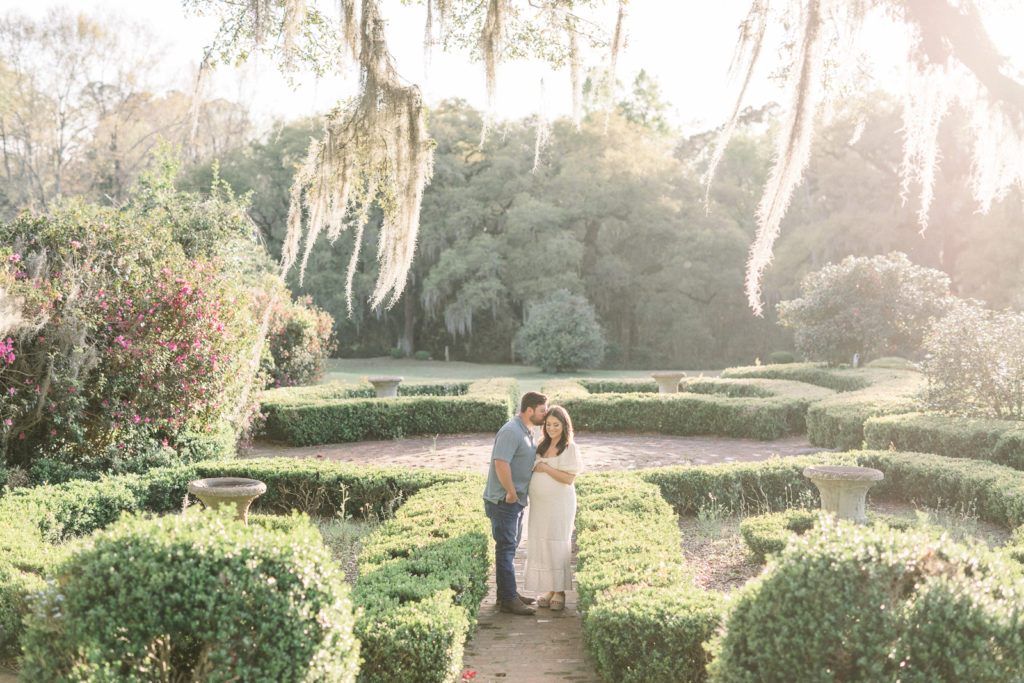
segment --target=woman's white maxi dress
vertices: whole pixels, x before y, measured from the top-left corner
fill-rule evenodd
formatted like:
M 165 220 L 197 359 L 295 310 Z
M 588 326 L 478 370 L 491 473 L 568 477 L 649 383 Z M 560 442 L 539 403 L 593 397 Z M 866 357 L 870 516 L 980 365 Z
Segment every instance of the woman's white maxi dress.
M 576 509 L 576 494 L 574 485 L 563 484 L 545 472 L 534 472 L 531 478 L 528 495 L 529 504 L 528 547 L 525 575 L 525 589 L 532 592 L 572 590 L 571 555 L 571 539 Z M 538 462 L 542 461 L 554 468 L 569 473 L 578 474 L 583 470 L 576 443 L 570 443 L 562 453 L 552 458 L 538 458 Z

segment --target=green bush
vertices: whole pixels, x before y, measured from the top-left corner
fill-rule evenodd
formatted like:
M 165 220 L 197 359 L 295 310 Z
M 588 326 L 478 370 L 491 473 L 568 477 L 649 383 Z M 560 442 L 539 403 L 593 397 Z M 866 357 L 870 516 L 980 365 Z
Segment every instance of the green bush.
M 896 450 L 939 454 L 949 457 L 985 460 L 1024 471 L 1024 426 L 1019 421 L 976 418 L 952 417 L 931 413 L 909 413 L 871 418 L 864 424 L 864 438 L 865 448 L 872 449 L 892 448 Z
M 956 415 L 1024 420 L 1024 314 L 1010 311 L 1000 313 L 982 308 L 974 302 L 961 301 L 943 318 L 935 322 L 925 341 L 925 348 L 928 353 L 921 367 L 928 380 L 921 393 L 921 399 L 926 408 Z
M 796 363 L 783 366 L 751 366 L 728 368 L 721 372 L 721 378 L 746 379 L 762 378 L 801 382 L 827 388 L 840 393 L 859 390 L 868 387 L 872 381 L 858 370 L 828 368 L 819 363 Z
M 500 378 L 476 381 L 470 384 L 464 394 L 450 395 L 409 395 L 386 399 L 366 398 L 320 398 L 316 395 L 329 396 L 331 389 L 312 387 L 310 392 L 293 391 L 285 397 L 276 397 L 264 402 L 267 437 L 297 446 L 353 441 L 389 439 L 415 435 L 497 431 L 515 411 L 518 403 L 518 386 L 515 380 Z
M 827 362 L 832 365 L 850 361 L 856 352 L 864 360 L 891 355 L 917 355 L 930 318 L 943 314 L 950 306 L 949 277 L 942 272 L 912 264 L 904 253 L 894 252 L 886 256 L 848 257 L 839 264 L 829 264 L 820 270 L 809 274 L 801 281 L 801 298 L 778 303 L 779 324 L 794 329 L 796 350 L 805 358 Z
M 426 361 L 431 360 L 430 352 L 423 350 L 417 350 L 413 355 L 414 359 L 420 361 Z
M 22 618 L 27 610 L 26 594 L 42 585 L 42 577 L 61 561 L 71 545 L 65 542 L 87 535 L 115 521 L 124 512 L 170 513 L 181 509 L 188 480 L 220 476 L 241 476 L 265 481 L 269 490 L 254 503 L 253 512 L 289 512 L 293 510 L 329 517 L 337 515 L 386 519 L 410 496 L 437 483 L 463 480 L 465 475 L 429 470 L 358 466 L 341 463 L 283 458 L 183 465 L 152 470 L 142 475 L 123 475 L 96 482 L 78 481 L 59 485 L 17 489 L 0 498 L 0 658 L 16 656 L 22 633 Z
M 650 681 L 689 681 L 702 679 L 707 658 L 702 645 L 721 624 L 721 597 L 696 585 L 692 573 L 686 569 L 679 551 L 679 531 L 670 509 L 654 488 L 626 475 L 589 475 L 578 480 L 580 493 L 576 524 L 579 550 L 576 572 L 585 643 L 599 673 L 606 680 L 629 682 Z
M 793 353 L 788 351 L 776 351 L 770 353 L 768 359 L 769 364 L 775 365 L 776 364 L 789 364 L 795 362 L 795 358 Z
M 830 523 L 800 537 L 794 537 L 778 559 L 739 592 L 730 611 L 709 672 L 712 680 L 733 682 L 779 680 L 824 681 L 849 680 L 962 681 L 1014 681 L 1024 663 L 1019 599 L 1024 586 L 1018 573 L 1001 560 L 977 548 L 965 549 L 946 540 L 939 544 L 926 533 Z
M 845 450 L 861 448 L 864 438 L 864 424 L 870 418 L 881 415 L 905 413 L 914 410 L 916 405 L 914 397 L 924 381 L 919 373 L 895 370 L 866 369 L 859 371 L 872 384 L 868 387 L 857 391 L 846 392 L 818 402 L 809 407 L 806 418 L 807 434 L 811 443 L 821 447 Z
M 599 366 L 604 356 L 605 339 L 593 307 L 584 297 L 573 295 L 567 290 L 561 289 L 550 294 L 548 298 L 529 307 L 526 322 L 515 335 L 514 346 L 516 351 L 527 363 L 538 366 L 546 373 L 572 371 L 581 368 L 594 368 Z
M 297 517 L 291 529 L 264 530 L 258 523 L 247 528 L 228 514 L 192 513 L 151 519 L 130 516 L 105 529 L 54 569 L 52 578 L 27 620 L 21 675 L 30 680 L 153 680 L 158 678 L 253 681 L 279 680 L 354 681 L 358 665 L 359 642 L 351 634 L 354 620 L 346 583 L 312 523 Z
M 392 358 L 397 359 L 401 359 L 406 357 L 406 354 L 404 350 L 398 347 L 394 347 L 390 349 L 389 354 Z
M 364 542 L 364 551 L 359 558 L 359 579 L 352 597 L 363 611 L 354 629 L 363 646 L 363 665 L 359 680 L 368 682 L 406 680 L 443 683 L 457 676 L 461 668 L 464 643 L 487 589 L 487 577 L 491 568 L 490 527 L 480 505 L 469 505 L 468 501 L 477 501 L 484 482 L 475 477 L 467 481 L 436 486 L 412 498 L 393 518 Z
M 763 563 L 768 555 L 776 554 L 785 548 L 791 535 L 804 533 L 814 526 L 819 517 L 819 511 L 797 508 L 792 508 L 785 511 L 745 518 L 740 525 L 740 533 L 749 550 L 757 561 Z
M 589 393 L 583 386 L 608 389 L 638 386 L 627 382 L 597 382 L 587 379 L 584 384 L 567 381 L 548 382 L 542 390 L 569 411 L 577 428 L 589 431 L 619 431 L 635 433 L 653 432 L 662 434 L 705 435 L 711 434 L 745 438 L 776 439 L 787 434 L 804 432 L 804 416 L 811 404 L 832 395 L 831 391 L 791 382 L 760 380 L 731 380 L 690 378 L 680 385 L 681 392 L 673 394 L 621 393 Z
M 588 392 L 592 394 L 613 393 L 659 393 L 658 383 L 652 379 L 580 379 L 576 381 Z

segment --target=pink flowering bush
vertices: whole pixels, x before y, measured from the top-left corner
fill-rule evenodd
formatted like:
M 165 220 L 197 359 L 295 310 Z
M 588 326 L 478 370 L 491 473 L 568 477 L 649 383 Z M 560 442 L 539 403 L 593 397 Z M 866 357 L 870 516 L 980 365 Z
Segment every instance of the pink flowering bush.
M 151 206 L 115 210 L 69 204 L 48 216 L 25 214 L 0 228 L 0 351 L 0 462 L 28 469 L 36 481 L 95 475 L 99 472 L 139 471 L 150 466 L 231 454 L 236 435 L 254 415 L 263 381 L 253 357 L 260 328 L 257 305 L 248 287 L 260 267 L 240 268 L 238 262 L 245 252 L 244 226 L 239 227 L 232 252 L 229 225 L 204 249 L 192 243 L 186 251 L 179 239 L 190 213 L 209 212 L 200 202 L 166 191 L 150 193 Z M 176 217 L 167 206 L 181 208 Z
M 264 355 L 264 370 L 268 379 L 268 387 L 274 388 L 301 385 L 314 384 L 323 377 L 324 362 L 334 350 L 337 344 L 334 334 L 334 320 L 330 314 L 313 305 L 311 297 L 303 296 L 292 302 L 286 293 L 278 297 L 272 309 L 267 339 L 268 353 Z

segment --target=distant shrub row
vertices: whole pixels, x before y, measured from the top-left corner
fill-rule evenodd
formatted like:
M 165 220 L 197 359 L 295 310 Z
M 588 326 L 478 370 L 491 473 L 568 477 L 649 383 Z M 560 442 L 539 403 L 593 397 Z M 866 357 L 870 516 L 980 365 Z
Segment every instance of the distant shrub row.
M 518 407 L 518 383 L 514 379 L 497 378 L 468 383 L 409 385 L 399 385 L 399 398 L 373 399 L 373 391 L 364 386 L 328 385 L 270 392 L 262 407 L 266 417 L 266 436 L 296 446 L 342 442 L 399 438 L 412 435 L 497 431 Z
M 769 440 L 805 431 L 805 415 L 811 405 L 832 395 L 832 391 L 795 382 L 693 378 L 680 383 L 680 393 L 672 394 L 643 393 L 647 383 L 560 380 L 546 384 L 543 391 L 569 411 L 577 428 L 586 431 L 675 434 L 680 435 L 715 435 Z M 620 389 L 628 390 L 620 393 L 604 393 Z

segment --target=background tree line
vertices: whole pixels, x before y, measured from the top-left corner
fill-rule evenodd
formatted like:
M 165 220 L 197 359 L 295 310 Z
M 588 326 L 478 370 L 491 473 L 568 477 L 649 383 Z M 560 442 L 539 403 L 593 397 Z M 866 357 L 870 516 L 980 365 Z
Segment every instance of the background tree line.
M 921 237 L 913 205 L 902 206 L 892 189 L 898 181 L 902 150 L 891 142 L 901 125 L 898 106 L 884 94 L 849 102 L 816 139 L 809 169 L 793 200 L 764 288 L 767 317 L 751 317 L 742 292 L 744 262 L 754 231 L 754 213 L 771 161 L 771 138 L 779 123 L 774 106 L 746 112 L 717 172 L 706 211 L 702 180 L 717 130 L 682 136 L 669 125 L 669 108 L 655 82 L 642 72 L 621 93 L 617 113 L 608 118 L 593 105 L 578 131 L 569 121 L 558 121 L 536 157 L 537 120 L 503 121 L 480 147 L 481 113 L 458 101 L 441 102 L 430 111 L 429 130 L 436 143 L 434 176 L 424 196 L 419 244 L 406 292 L 391 311 L 358 306 L 349 319 L 344 302 L 344 279 L 353 236 L 344 232 L 332 249 L 314 248 L 303 284 L 292 271 L 289 285 L 334 316 L 340 356 L 381 355 L 394 348 L 473 362 L 514 360 L 512 341 L 530 306 L 563 289 L 593 305 L 606 337 L 605 364 L 610 367 L 711 367 L 746 362 L 794 346 L 790 331 L 775 325 L 774 304 L 796 296 L 802 275 L 845 257 L 904 251 L 914 263 L 950 274 L 952 294 L 984 300 L 993 308 L 1024 308 L 1024 239 L 1020 191 L 1013 190 L 985 216 L 977 213 L 966 186 L 970 169 L 965 115 L 956 112 L 941 126 L 943 157 L 928 232 Z M 187 96 L 156 89 L 151 76 L 156 40 L 124 41 L 144 29 L 123 30 L 116 22 L 57 12 L 36 24 L 9 14 L 0 24 L 0 150 L 3 177 L 0 208 L 7 219 L 23 207 L 47 208 L 56 198 L 81 194 L 101 204 L 119 205 L 158 139 L 183 145 L 182 190 L 210 189 L 214 165 L 238 195 L 252 191 L 249 210 L 271 255 L 279 258 L 288 208 L 288 188 L 311 138 L 322 134 L 318 119 L 280 123 L 259 137 L 244 106 L 224 101 L 205 104 L 196 139 L 191 138 Z M 356 295 L 365 301 L 376 278 L 376 217 L 371 217 L 356 277 Z

